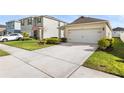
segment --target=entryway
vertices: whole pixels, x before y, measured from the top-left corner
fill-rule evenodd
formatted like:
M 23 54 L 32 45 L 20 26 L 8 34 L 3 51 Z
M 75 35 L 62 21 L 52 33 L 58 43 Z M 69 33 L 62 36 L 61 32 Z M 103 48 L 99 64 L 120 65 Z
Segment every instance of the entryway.
M 38 39 L 38 30 L 34 30 L 33 33 L 34 31 L 34 38 L 37 39 Z

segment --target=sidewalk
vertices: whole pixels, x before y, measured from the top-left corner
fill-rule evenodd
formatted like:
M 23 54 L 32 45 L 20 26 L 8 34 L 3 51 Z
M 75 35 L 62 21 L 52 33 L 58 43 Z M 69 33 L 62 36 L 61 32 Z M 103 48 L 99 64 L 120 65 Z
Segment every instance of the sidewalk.
M 82 61 L 78 59 L 77 58 L 77 64 L 75 59 L 74 63 L 73 60 L 70 58 L 73 57 L 71 50 L 73 50 L 73 52 L 76 56 L 74 49 L 77 51 L 81 54 L 82 54 L 83 51 L 82 48 L 86 48 L 86 46 L 84 47 L 83 45 L 77 46 L 61 46 L 59 45 L 37 50 L 35 51 L 29 51 L 13 47 L 1 44 L 0 45 L 0 49 L 4 50 L 10 53 L 11 55 L 3 57 L 0 57 L 0 77 L 11 77 L 15 78 L 17 77 L 22 78 L 26 77 L 24 78 L 69 78 L 67 77 L 74 78 L 86 78 L 90 77 L 90 78 L 94 77 L 98 78 L 101 77 L 101 78 L 106 77 L 111 78 L 115 78 L 116 76 L 108 74 L 98 71 L 80 66 L 81 62 L 78 61 Z M 57 53 L 58 52 L 54 50 L 61 50 L 58 48 L 69 50 L 67 51 L 59 51 L 58 54 Z M 63 55 L 65 55 L 66 57 L 66 61 L 65 59 Z M 80 54 L 80 56 L 81 60 L 82 58 Z M 55 53 L 52 53 L 53 50 Z M 76 50 L 78 49 L 82 49 L 80 50 Z M 67 53 L 68 57 L 66 56 Z M 71 55 L 69 54 L 70 52 L 71 54 Z M 52 49 L 52 51 L 50 50 Z M 78 58 L 78 56 L 76 57 Z M 69 61 L 68 59 L 69 57 Z
M 92 69 L 81 66 L 81 67 L 70 76 L 70 78 L 118 78 L 120 77 L 116 76 L 109 74 L 99 71 Z

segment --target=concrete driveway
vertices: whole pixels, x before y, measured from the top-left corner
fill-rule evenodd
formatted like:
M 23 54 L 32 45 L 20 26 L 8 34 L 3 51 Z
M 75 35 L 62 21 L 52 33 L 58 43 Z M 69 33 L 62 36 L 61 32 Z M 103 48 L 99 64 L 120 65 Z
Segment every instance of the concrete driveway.
M 60 78 L 69 77 L 80 77 L 79 71 L 81 66 L 92 53 L 96 50 L 97 46 L 92 44 L 88 44 L 70 43 L 65 43 L 67 44 L 56 45 L 51 47 L 40 49 L 33 51 L 28 51 L 21 49 L 0 44 L 0 49 L 2 49 L 10 53 L 11 54 L 10 56 L 2 57 L 0 59 L 0 77 L 29 77 L 27 78 L 34 77 L 40 78 L 43 77 L 47 77 L 45 78 L 52 77 Z M 88 71 L 92 72 L 92 70 L 87 70 L 87 74 L 88 72 Z M 91 77 L 93 76 L 91 75 L 90 75 Z M 97 73 L 96 76 L 97 78 Z M 81 71 L 83 71 L 82 69 Z M 85 69 L 84 71 L 86 71 Z M 111 75 L 110 77 L 112 77 Z
M 33 52 L 35 52 L 49 57 L 63 61 L 64 61 L 71 64 L 79 65 L 83 64 L 84 61 L 96 50 L 97 46 L 92 44 L 88 44 L 76 43 L 66 43 L 59 45 L 55 46 L 42 49 L 40 49 Z

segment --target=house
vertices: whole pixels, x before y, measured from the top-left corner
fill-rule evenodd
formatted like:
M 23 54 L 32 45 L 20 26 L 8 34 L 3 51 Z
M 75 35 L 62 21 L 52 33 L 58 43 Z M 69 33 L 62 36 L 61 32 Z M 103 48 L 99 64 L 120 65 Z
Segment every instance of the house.
M 0 36 L 2 36 L 6 34 L 6 26 L 4 25 L 0 25 Z
M 122 27 L 117 27 L 113 29 L 112 34 L 113 37 L 120 37 L 121 34 L 124 33 L 124 28 Z
M 82 17 L 80 17 L 71 23 L 67 25 L 60 28 L 60 29 L 64 29 L 65 31 L 65 37 L 66 37 L 68 42 L 74 42 L 89 43 L 97 43 L 99 39 L 100 41 L 100 39 L 105 37 L 108 38 L 112 38 L 112 32 L 111 34 L 112 30 L 111 27 L 108 21 L 106 20 L 104 20 L 95 18 L 80 16 Z
M 10 22 L 6 22 L 6 27 L 7 33 L 20 33 L 21 29 L 21 25 L 20 21 L 8 21 Z
M 43 38 L 57 37 L 62 38 L 60 37 L 64 37 L 64 30 L 57 29 L 60 27 L 66 25 L 66 22 L 60 20 L 50 16 L 32 16 L 30 17 L 24 18 L 20 20 L 21 22 L 21 32 L 28 32 L 31 37 L 40 38 L 40 37 Z

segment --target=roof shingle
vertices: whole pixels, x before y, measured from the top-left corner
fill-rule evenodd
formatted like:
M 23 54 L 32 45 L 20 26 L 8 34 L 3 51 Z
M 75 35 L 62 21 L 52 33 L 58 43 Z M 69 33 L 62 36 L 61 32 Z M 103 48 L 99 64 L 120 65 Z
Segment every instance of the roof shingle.
M 80 16 L 82 17 L 80 17 L 71 23 L 72 24 L 87 23 L 94 22 L 107 21 L 107 20 L 100 19 L 88 17 Z
M 0 23 L 0 28 L 5 28 L 6 26 L 5 25 L 1 25 Z
M 117 27 L 112 30 L 114 31 L 124 31 L 124 28 L 122 27 Z

